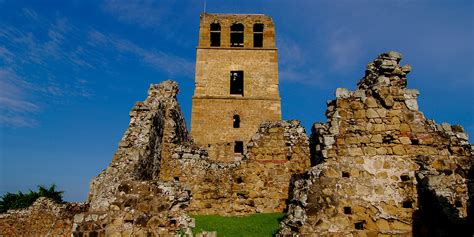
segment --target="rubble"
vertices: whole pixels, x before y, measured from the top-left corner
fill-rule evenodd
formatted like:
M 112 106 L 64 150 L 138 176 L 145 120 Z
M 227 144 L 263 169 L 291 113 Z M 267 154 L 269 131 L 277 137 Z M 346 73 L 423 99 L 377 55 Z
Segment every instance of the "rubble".
M 83 212 L 87 210 L 89 204 L 83 203 L 57 203 L 50 199 L 43 197 L 39 197 L 29 208 L 17 210 L 10 210 L 6 213 L 0 214 L 0 235 L 5 236 L 37 236 L 42 233 L 47 233 L 51 236 L 71 236 L 72 232 L 71 226 L 75 214 Z
M 473 222 L 468 210 L 472 209 L 472 170 L 474 166 L 473 152 L 467 136 L 461 126 L 444 124 L 439 125 L 427 119 L 418 110 L 417 98 L 419 91 L 407 89 L 407 74 L 412 70 L 409 65 L 401 66 L 399 63 L 402 57 L 400 53 L 392 51 L 381 55 L 368 64 L 365 77 L 358 83 L 356 92 L 343 89 L 336 89 L 336 99 L 328 102 L 327 115 L 328 123 L 317 123 L 313 126 L 311 138 L 311 149 L 313 159 L 317 165 L 313 167 L 303 175 L 293 180 L 287 216 L 281 223 L 280 235 L 412 235 L 431 236 L 441 234 L 465 235 L 472 232 L 472 228 L 468 224 Z

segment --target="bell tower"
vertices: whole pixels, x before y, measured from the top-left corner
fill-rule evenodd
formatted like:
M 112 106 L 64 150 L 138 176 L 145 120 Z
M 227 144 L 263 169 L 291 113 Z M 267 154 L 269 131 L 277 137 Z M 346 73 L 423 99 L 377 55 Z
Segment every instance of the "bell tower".
M 207 145 L 211 159 L 230 161 L 238 159 L 238 154 L 244 153 L 245 145 L 263 121 L 281 120 L 281 108 L 279 92 L 277 50 L 275 46 L 275 34 L 273 21 L 270 17 L 260 14 L 213 14 L 203 13 L 200 17 L 199 43 L 197 48 L 196 59 L 195 91 L 192 101 L 191 134 L 197 144 L 202 145 Z

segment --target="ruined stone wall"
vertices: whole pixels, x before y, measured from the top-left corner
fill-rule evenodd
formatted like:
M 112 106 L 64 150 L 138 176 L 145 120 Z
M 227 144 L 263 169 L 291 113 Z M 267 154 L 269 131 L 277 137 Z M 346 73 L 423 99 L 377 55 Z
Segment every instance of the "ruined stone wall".
M 159 182 L 162 163 L 162 158 L 170 155 L 169 150 L 178 144 L 190 141 L 184 119 L 176 98 L 178 87 L 176 83 L 171 81 L 166 81 L 149 87 L 148 96 L 144 102 L 137 102 L 130 113 L 130 125 L 122 139 L 110 165 L 95 178 L 91 183 L 89 198 L 90 209 L 74 217 L 74 224 L 72 228 L 77 236 L 101 236 L 120 235 L 148 236 L 152 234 L 156 236 L 173 234 L 180 230 L 189 233 L 192 222 L 185 210 L 189 204 L 191 197 L 190 191 L 175 182 Z
M 401 53 L 391 52 L 381 55 L 367 66 L 366 75 L 359 83 L 357 90 L 352 92 L 345 89 L 337 89 L 335 100 L 328 102 L 327 124 L 314 124 L 311 145 L 313 160 L 318 164 L 293 182 L 288 213 L 286 218 L 281 224 L 281 235 L 297 234 L 303 235 L 353 234 L 358 236 L 373 235 L 405 235 L 436 236 L 448 234 L 455 236 L 464 236 L 473 229 L 468 224 L 470 218 L 468 210 L 472 210 L 472 170 L 474 162 L 472 151 L 462 127 L 445 124 L 439 125 L 427 119 L 418 110 L 417 99 L 418 91 L 406 89 L 406 76 L 411 69 L 408 65 L 400 67 Z
M 199 214 L 242 215 L 260 212 L 282 212 L 286 206 L 285 202 L 288 196 L 288 188 L 289 182 L 293 175 L 300 173 L 310 167 L 310 161 L 308 145 L 308 139 L 303 128 L 298 121 L 276 121 L 262 124 L 258 131 L 246 145 L 246 150 L 241 161 L 231 162 L 219 162 L 210 159 L 206 149 L 190 144 L 177 147 L 167 163 L 168 167 L 163 166 L 160 179 L 165 180 L 177 180 L 181 183 L 191 188 L 193 199 L 188 209 L 190 213 Z
M 171 81 L 166 81 L 159 84 L 150 86 L 147 99 L 143 102 L 137 102 L 130 113 L 130 124 L 122 139 L 110 165 L 95 178 L 91 183 L 89 198 L 92 210 L 107 210 L 110 203 L 114 201 L 115 195 L 121 182 L 132 180 L 155 180 L 159 177 L 161 157 L 167 155 L 168 147 L 183 142 L 189 141 L 189 137 L 184 120 L 183 116 L 176 98 L 178 91 L 178 87 L 176 83 Z
M 243 156 L 243 154 L 237 153 L 235 153 L 235 142 L 229 142 L 225 143 L 209 144 L 205 146 L 207 151 L 208 151 L 208 155 L 211 160 L 213 160 L 225 162 L 233 162 L 242 160 Z M 246 153 L 246 146 L 244 146 L 244 153 Z
M 43 197 L 39 197 L 29 208 L 20 210 L 10 210 L 4 214 L 0 214 L 0 236 L 64 236 L 72 236 L 72 228 L 73 218 L 75 214 L 85 211 L 88 206 L 84 203 L 72 203 L 60 204 L 56 203 L 52 200 Z
M 141 237 L 156 236 L 173 236 L 178 232 L 190 234 L 195 222 L 187 215 L 185 210 L 189 204 L 191 197 L 190 190 L 182 187 L 176 182 L 170 182 L 166 183 L 153 181 L 123 181 L 119 186 L 113 202 L 110 205 L 107 211 L 99 211 L 91 210 L 75 215 L 73 220 L 72 233 L 76 236 L 137 236 Z

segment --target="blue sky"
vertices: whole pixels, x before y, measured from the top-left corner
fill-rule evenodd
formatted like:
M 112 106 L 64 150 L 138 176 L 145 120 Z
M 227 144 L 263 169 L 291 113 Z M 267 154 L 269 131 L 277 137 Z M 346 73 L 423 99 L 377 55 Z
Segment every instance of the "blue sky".
M 111 0 L 95 1 L 42 1 L 0 0 L 0 193 L 32 190 L 39 184 L 57 184 L 65 193 L 65 199 L 71 201 L 85 200 L 90 180 L 108 165 L 121 137 L 128 126 L 128 114 L 134 102 L 144 100 L 149 84 L 171 79 L 178 81 L 180 88 L 179 101 L 189 124 L 194 81 L 195 49 L 198 37 L 199 14 L 203 11 L 203 1 L 152 0 L 130 1 Z M 474 10 L 473 1 L 429 1 L 403 0 L 397 1 L 309 0 L 305 1 L 207 0 L 207 11 L 213 13 L 263 13 L 273 17 L 276 27 L 283 119 L 300 119 L 308 130 L 313 122 L 325 120 L 326 101 L 334 98 L 335 88 L 342 87 L 353 89 L 363 75 L 366 64 L 382 52 L 396 49 L 404 54 L 403 64 L 410 64 L 413 68 L 408 79 L 408 87 L 420 89 L 419 105 L 425 116 L 436 121 L 463 125 L 470 135 L 474 134 Z

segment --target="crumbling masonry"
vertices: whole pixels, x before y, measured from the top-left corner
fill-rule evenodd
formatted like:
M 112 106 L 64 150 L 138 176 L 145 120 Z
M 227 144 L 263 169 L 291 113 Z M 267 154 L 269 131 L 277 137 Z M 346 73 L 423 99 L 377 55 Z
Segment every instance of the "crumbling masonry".
M 445 124 L 439 125 L 425 118 L 418 108 L 417 102 L 418 90 L 406 89 L 407 75 L 411 69 L 409 65 L 399 66 L 402 55 L 394 51 L 381 55 L 367 66 L 365 77 L 358 83 L 357 90 L 352 92 L 343 88 L 336 89 L 336 99 L 329 102 L 327 111 L 328 123 L 315 123 L 312 130 L 311 143 L 314 157 L 319 164 L 313 167 L 293 182 L 287 217 L 282 223 L 280 233 L 284 235 L 334 235 L 375 236 L 379 235 L 426 236 L 466 236 L 472 232 L 473 168 L 474 163 L 472 149 L 462 127 Z
M 263 15 L 240 15 L 202 14 L 201 19 L 200 41 L 197 54 L 196 89 L 193 99 L 192 138 L 189 133 L 176 97 L 179 90 L 176 82 L 166 81 L 150 86 L 147 98 L 142 102 L 137 102 L 130 113 L 130 123 L 109 166 L 92 181 L 87 203 L 56 204 L 46 199 L 39 199 L 31 208 L 0 215 L 0 236 L 50 235 L 59 236 L 165 236 L 190 233 L 194 223 L 191 214 L 245 215 L 255 213 L 286 212 L 285 219 L 281 223 L 280 236 L 467 236 L 473 235 L 474 161 L 473 150 L 461 126 L 435 123 L 426 119 L 418 109 L 417 99 L 418 91 L 406 88 L 410 66 L 400 66 L 401 54 L 396 52 L 383 53 L 367 66 L 365 77 L 359 82 L 355 91 L 340 88 L 336 90 L 336 99 L 328 102 L 327 123 L 315 123 L 309 139 L 299 121 L 282 121 L 278 91 L 277 56 L 274 41 L 274 28 L 272 19 Z

